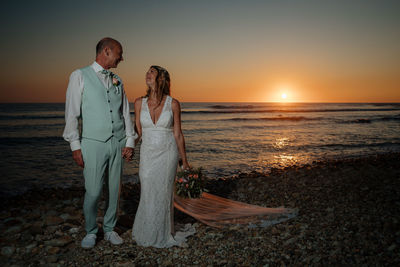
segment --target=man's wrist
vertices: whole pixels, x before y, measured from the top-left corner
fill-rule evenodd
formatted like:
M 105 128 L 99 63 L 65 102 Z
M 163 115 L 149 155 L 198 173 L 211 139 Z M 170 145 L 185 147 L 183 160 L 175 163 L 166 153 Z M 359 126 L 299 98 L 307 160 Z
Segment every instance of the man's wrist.
M 127 138 L 126 142 L 125 147 L 134 148 L 134 139 L 131 137 L 127 137 Z
M 78 140 L 70 142 L 71 151 L 73 151 L 81 149 L 80 141 Z

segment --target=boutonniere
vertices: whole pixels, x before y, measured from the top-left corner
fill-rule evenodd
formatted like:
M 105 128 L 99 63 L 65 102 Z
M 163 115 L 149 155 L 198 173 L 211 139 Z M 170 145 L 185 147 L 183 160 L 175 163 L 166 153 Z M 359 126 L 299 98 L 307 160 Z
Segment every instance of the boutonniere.
M 117 78 L 113 77 L 112 80 L 113 85 L 115 86 L 119 85 L 119 80 Z
M 121 86 L 121 82 L 119 78 L 116 74 L 112 74 L 112 83 L 116 90 L 117 91 L 115 92 L 119 94 L 121 89 L 120 90 Z

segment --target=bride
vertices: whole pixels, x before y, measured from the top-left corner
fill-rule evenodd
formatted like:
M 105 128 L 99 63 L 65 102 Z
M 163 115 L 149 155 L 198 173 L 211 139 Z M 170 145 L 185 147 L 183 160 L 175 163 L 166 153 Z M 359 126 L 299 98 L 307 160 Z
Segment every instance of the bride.
M 174 233 L 173 210 L 173 190 L 179 155 L 184 169 L 188 169 L 189 165 L 186 157 L 184 137 L 181 128 L 180 102 L 170 96 L 170 77 L 167 70 L 158 66 L 151 66 L 146 74 L 147 94 L 135 100 L 135 121 L 138 134 L 142 139 L 140 154 L 139 175 L 141 187 L 140 201 L 132 229 L 132 238 L 140 246 L 166 247 L 181 245 L 189 235 L 194 234 L 195 230 L 191 228 L 185 231 Z

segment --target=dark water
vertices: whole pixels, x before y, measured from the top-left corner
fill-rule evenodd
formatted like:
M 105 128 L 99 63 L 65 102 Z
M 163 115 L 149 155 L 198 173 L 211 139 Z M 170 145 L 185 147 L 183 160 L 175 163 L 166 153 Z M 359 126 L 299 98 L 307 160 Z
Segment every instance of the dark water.
M 182 125 L 186 141 L 187 151 L 190 164 L 194 166 L 203 166 L 210 177 L 229 176 L 238 172 L 248 172 L 254 170 L 267 173 L 270 168 L 305 164 L 317 160 L 342 157 L 353 157 L 395 151 L 400 151 L 400 104 L 318 104 L 242 103 L 182 103 Z M 82 173 L 80 168 L 74 165 L 68 143 L 61 138 L 64 125 L 64 103 L 54 104 L 0 104 L 0 137 L 1 157 L 0 168 L 1 172 L 0 187 L 0 194 L 13 194 L 22 192 L 33 187 L 69 186 L 75 184 L 82 184 Z M 124 167 L 124 182 L 137 180 L 139 151 L 137 147 L 135 160 Z

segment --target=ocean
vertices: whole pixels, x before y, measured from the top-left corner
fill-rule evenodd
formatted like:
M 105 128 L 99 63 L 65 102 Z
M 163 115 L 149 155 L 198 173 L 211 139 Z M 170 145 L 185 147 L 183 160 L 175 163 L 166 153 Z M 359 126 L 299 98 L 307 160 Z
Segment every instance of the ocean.
M 195 167 L 203 167 L 206 175 L 211 178 L 226 177 L 252 171 L 267 173 L 273 168 L 283 168 L 295 165 L 300 166 L 317 161 L 341 158 L 356 157 L 400 151 L 400 103 L 212 103 L 182 103 L 182 123 L 189 163 Z M 62 137 L 64 125 L 64 103 L 36 104 L 0 104 L 0 138 L 1 158 L 0 195 L 20 194 L 32 188 L 83 186 L 82 170 L 73 162 L 69 145 Z M 123 182 L 137 182 L 138 176 L 139 146 L 135 150 L 135 160 L 125 164 Z

